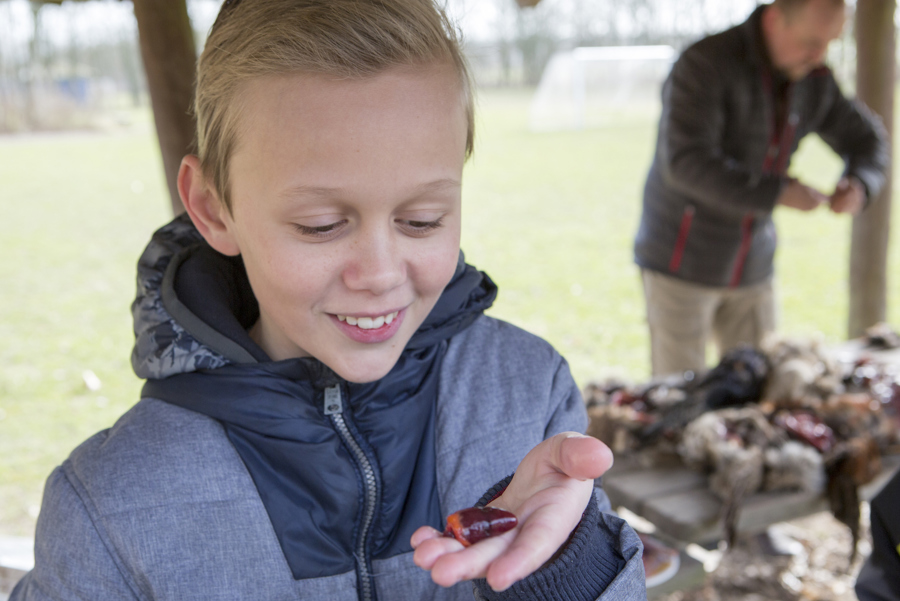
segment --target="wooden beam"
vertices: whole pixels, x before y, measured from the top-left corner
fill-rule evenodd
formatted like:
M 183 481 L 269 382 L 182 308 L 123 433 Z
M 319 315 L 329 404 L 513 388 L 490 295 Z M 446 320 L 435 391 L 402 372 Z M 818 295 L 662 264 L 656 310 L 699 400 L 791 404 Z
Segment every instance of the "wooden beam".
M 889 166 L 887 181 L 881 193 L 867 209 L 853 220 L 850 259 L 848 337 L 853 338 L 862 334 L 867 327 L 886 319 L 887 293 L 887 262 L 892 194 L 892 170 Z M 889 135 L 892 154 L 894 92 L 895 88 L 895 31 L 894 18 L 897 0 L 858 0 L 856 4 L 855 35 L 857 50 L 857 97 L 882 118 Z
M 195 129 L 194 120 L 190 110 L 192 105 L 194 73 L 197 60 L 193 34 L 185 0 L 133 0 L 134 10 L 137 21 L 141 52 L 146 73 L 159 143 L 173 211 L 175 215 L 185 211 L 176 189 L 177 173 L 183 156 L 191 150 Z

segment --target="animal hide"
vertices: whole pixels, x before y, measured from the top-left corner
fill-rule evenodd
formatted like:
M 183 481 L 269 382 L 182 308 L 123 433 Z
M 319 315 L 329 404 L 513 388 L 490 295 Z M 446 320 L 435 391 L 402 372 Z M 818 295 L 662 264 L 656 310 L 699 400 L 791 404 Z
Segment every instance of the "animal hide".
M 655 379 L 641 386 L 618 381 L 590 384 L 584 391 L 590 422 L 588 433 L 606 441 L 616 454 L 633 454 L 652 465 L 655 456 L 676 452 L 688 466 L 709 474 L 709 489 L 722 500 L 724 528 L 730 545 L 735 539 L 742 501 L 758 491 L 793 491 L 825 492 L 834 515 L 850 529 L 855 545 L 859 530 L 859 487 L 871 481 L 880 471 L 880 458 L 884 452 L 896 452 L 900 425 L 900 367 L 880 365 L 864 358 L 843 371 L 820 344 L 769 338 L 760 350 L 742 346 L 726 353 L 719 365 L 697 379 L 690 372 Z

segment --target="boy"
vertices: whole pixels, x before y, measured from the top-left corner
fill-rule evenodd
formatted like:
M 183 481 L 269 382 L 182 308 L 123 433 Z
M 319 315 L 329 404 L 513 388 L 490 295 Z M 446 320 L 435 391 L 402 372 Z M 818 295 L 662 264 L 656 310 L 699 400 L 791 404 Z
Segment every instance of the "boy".
M 633 599 L 645 596 L 639 544 L 633 531 L 603 510 L 605 498 L 592 484 L 612 463 L 608 447 L 579 433 L 586 427 L 584 407 L 564 361 L 545 342 L 482 314 L 497 293 L 488 277 L 464 263 L 459 248 L 461 173 L 472 146 L 472 100 L 468 74 L 450 24 L 430 0 L 231 0 L 224 4 L 199 63 L 196 102 L 199 153 L 183 159 L 178 186 L 188 214 L 158 231 L 140 261 L 133 366 L 146 379 L 142 400 L 112 428 L 85 442 L 48 480 L 36 538 L 36 568 L 16 587 L 11 599 L 472 599 L 472 584 L 477 599 Z M 468 547 L 439 535 L 445 516 L 479 499 L 512 511 L 520 522 L 514 530 Z

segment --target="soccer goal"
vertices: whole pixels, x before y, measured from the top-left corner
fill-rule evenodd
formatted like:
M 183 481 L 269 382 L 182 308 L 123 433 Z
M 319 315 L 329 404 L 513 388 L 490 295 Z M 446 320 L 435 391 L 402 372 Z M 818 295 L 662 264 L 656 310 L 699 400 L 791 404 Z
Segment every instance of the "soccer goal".
M 581 47 L 557 53 L 552 57 L 544 71 L 530 107 L 530 128 L 535 131 L 571 130 L 605 126 L 637 120 L 655 119 L 659 112 L 661 86 L 670 69 L 676 53 L 671 46 L 620 46 L 616 47 Z

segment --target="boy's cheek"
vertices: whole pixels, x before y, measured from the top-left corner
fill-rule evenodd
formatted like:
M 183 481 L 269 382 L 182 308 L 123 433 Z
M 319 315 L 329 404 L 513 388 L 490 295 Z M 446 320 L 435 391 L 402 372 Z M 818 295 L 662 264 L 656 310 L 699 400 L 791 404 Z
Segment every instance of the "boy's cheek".
M 458 264 L 460 250 L 458 244 L 453 247 L 448 249 L 442 253 L 430 270 L 434 279 L 434 286 L 440 288 L 442 292 L 452 279 L 456 271 Z

